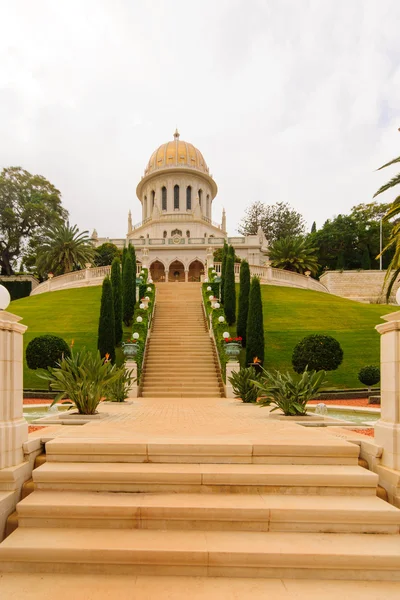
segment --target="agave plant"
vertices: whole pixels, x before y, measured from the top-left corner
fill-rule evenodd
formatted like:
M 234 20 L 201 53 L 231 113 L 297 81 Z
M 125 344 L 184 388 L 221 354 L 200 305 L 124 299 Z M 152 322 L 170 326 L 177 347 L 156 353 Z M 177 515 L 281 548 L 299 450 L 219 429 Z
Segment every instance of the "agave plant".
M 106 389 L 105 395 L 108 400 L 115 402 L 124 402 L 127 397 L 128 399 L 131 385 L 134 380 L 133 374 L 132 370 L 128 371 L 123 364 L 121 367 L 116 369 L 117 374 L 118 372 L 118 377 L 109 383 Z
M 253 380 L 254 384 L 259 389 L 259 394 L 262 398 L 260 406 L 274 406 L 271 411 L 281 410 L 287 416 L 306 415 L 306 405 L 309 400 L 317 397 L 319 389 L 326 383 L 325 379 L 326 371 L 308 371 L 307 366 L 300 378 L 294 378 L 290 373 L 270 372 L 263 369 L 261 376 L 261 381 Z
M 228 379 L 232 386 L 236 398 L 240 398 L 245 403 L 251 403 L 256 402 L 259 394 L 258 389 L 255 384 L 255 381 L 260 381 L 260 375 L 256 373 L 254 367 L 250 367 L 248 368 L 243 368 L 236 372 L 234 371 Z
M 59 392 L 53 402 L 52 406 L 60 400 L 67 399 L 75 406 L 79 414 L 92 415 L 96 413 L 98 405 L 104 396 L 105 390 L 115 380 L 121 376 L 114 365 L 106 359 L 101 359 L 99 351 L 95 354 L 85 349 L 71 353 L 71 357 L 64 357 L 56 367 L 38 371 L 39 377 L 49 382 L 50 388 Z

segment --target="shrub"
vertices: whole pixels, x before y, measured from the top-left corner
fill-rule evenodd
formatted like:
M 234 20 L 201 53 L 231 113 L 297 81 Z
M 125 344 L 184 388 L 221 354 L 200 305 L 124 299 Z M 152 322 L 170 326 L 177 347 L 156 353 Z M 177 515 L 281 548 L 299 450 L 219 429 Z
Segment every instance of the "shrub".
M 109 242 L 106 242 L 97 247 L 94 251 L 94 256 L 93 261 L 96 266 L 106 266 L 111 265 L 114 259 L 121 257 L 121 252 L 116 245 Z
M 240 398 L 245 403 L 253 403 L 257 401 L 258 395 L 258 389 L 254 382 L 256 381 L 260 381 L 260 374 L 257 374 L 253 367 L 239 369 L 239 372 L 233 372 L 229 380 L 231 384 L 236 398 Z
M 104 395 L 104 391 L 119 375 L 114 365 L 109 361 L 102 359 L 99 352 L 94 354 L 84 349 L 76 353 L 72 352 L 70 356 L 63 358 L 58 367 L 40 371 L 39 377 L 48 381 L 51 389 L 59 391 L 52 405 L 63 399 L 69 399 L 76 408 L 80 414 L 91 415 L 97 413 L 97 407 Z
M 224 307 L 227 323 L 231 326 L 236 320 L 236 290 L 235 285 L 234 264 L 234 260 L 230 253 L 226 260 L 226 265 L 225 280 L 223 284 L 224 292 Z
M 262 397 L 260 404 L 262 406 L 274 406 L 271 411 L 281 410 L 287 416 L 306 415 L 306 405 L 309 400 L 314 399 L 318 396 L 318 391 L 325 382 L 325 371 L 308 371 L 306 368 L 300 378 L 295 380 L 290 373 L 283 374 L 278 371 L 274 372 L 269 372 L 263 369 L 260 381 L 255 380 L 254 384 Z
M 368 391 L 371 391 L 371 386 L 375 385 L 375 384 L 379 383 L 380 379 L 380 368 L 376 366 L 370 365 L 365 367 L 364 367 L 359 371 L 358 376 L 359 381 L 368 387 Z
M 115 331 L 115 344 L 117 345 L 121 344 L 123 331 L 122 330 L 122 283 L 120 263 L 119 259 L 115 258 L 113 261 L 111 271 L 111 282 L 113 294 L 114 309 Z
M 221 302 L 224 303 L 225 299 L 225 291 L 224 287 L 225 285 L 226 267 L 226 263 L 228 252 L 228 245 L 225 239 L 222 251 L 221 273 Z
M 131 324 L 134 312 L 136 289 L 136 284 L 133 273 L 133 264 L 131 255 L 127 252 L 124 265 L 122 285 L 123 307 L 123 321 L 127 327 Z
M 28 344 L 26 350 L 26 358 L 27 364 L 30 369 L 44 369 L 56 367 L 63 357 L 71 357 L 71 351 L 64 339 L 53 335 L 43 335 L 32 339 Z
M 294 371 L 298 373 L 304 372 L 307 366 L 311 370 L 321 371 L 319 370 L 329 371 L 336 370 L 342 362 L 343 358 L 343 351 L 338 341 L 331 336 L 321 335 L 309 335 L 304 338 L 295 346 L 292 357 L 292 363 Z
M 108 357 L 110 358 L 111 362 L 115 363 L 115 326 L 114 305 L 112 288 L 110 279 L 107 277 L 103 280 L 98 333 L 98 342 L 97 346 L 100 353 L 101 358 Z
M 242 344 L 244 348 L 246 345 L 246 334 L 249 304 L 250 282 L 250 271 L 248 261 L 242 261 L 240 268 L 240 279 L 239 302 L 237 325 L 237 335 L 242 337 Z
M 136 255 L 134 246 L 129 243 L 128 250 L 128 254 L 130 255 L 132 262 L 132 277 L 133 283 L 132 287 L 133 301 L 133 305 L 135 305 L 137 300 L 136 295 L 136 276 L 137 266 Z M 146 282 L 145 280 L 144 283 Z
M 11 300 L 16 300 L 25 297 L 29 296 L 32 290 L 32 281 L 12 281 L 3 279 L 0 280 L 0 284 L 4 286 L 8 290 L 10 294 Z
M 246 365 L 252 364 L 256 356 L 263 365 L 264 359 L 264 336 L 263 315 L 263 311 L 261 295 L 260 280 L 256 277 L 252 277 L 249 298 L 249 304 L 246 337 Z
M 106 389 L 105 395 L 107 400 L 115 402 L 124 402 L 129 396 L 130 387 L 134 379 L 132 375 L 133 371 L 128 371 L 123 364 L 120 368 L 116 369 L 116 373 L 118 373 L 118 377 L 109 383 Z

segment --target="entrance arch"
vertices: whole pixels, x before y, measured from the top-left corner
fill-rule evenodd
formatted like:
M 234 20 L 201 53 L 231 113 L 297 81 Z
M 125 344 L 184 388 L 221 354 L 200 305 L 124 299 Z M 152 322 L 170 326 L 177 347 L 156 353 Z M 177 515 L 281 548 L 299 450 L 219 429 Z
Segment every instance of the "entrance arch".
M 165 280 L 165 269 L 164 265 L 161 261 L 157 260 L 150 265 L 150 272 L 153 282 L 164 282 Z
M 189 265 L 189 269 L 188 278 L 189 282 L 200 282 L 201 278 L 201 274 L 204 273 L 204 266 L 203 264 L 200 260 L 196 259 Z
M 173 281 L 184 282 L 185 280 L 185 271 L 184 266 L 182 262 L 178 260 L 174 260 L 170 265 L 168 275 L 168 281 Z

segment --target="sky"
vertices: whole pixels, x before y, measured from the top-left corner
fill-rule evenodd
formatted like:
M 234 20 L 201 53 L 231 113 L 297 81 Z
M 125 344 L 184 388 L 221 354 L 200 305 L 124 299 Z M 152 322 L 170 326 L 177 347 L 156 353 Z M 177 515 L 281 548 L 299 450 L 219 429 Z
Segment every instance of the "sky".
M 227 212 L 228 232 L 234 235 L 247 206 L 258 199 L 268 204 L 287 202 L 304 216 L 309 228 L 315 219 L 318 227 L 338 213 L 348 213 L 353 205 L 371 202 L 373 193 L 398 171 L 375 171 L 380 165 L 399 155 L 400 59 L 400 0 L 204 0 L 195 3 L 181 0 L 0 0 L 0 169 L 15 165 L 44 176 L 60 190 L 72 223 L 91 232 L 95 227 L 100 237 L 124 237 L 127 231 L 127 213 L 130 208 L 134 222 L 141 221 L 141 206 L 135 191 L 152 151 L 171 138 L 177 126 L 183 140 L 194 144 L 203 154 L 220 191 L 213 203 L 213 220 L 220 222 L 223 206 Z M 393 193 L 386 192 L 381 201 L 393 200 Z

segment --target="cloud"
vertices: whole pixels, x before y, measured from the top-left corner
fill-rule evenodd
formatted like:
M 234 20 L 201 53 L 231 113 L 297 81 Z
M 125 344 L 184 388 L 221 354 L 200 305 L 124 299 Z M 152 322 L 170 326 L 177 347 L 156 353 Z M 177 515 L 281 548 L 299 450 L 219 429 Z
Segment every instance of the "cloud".
M 83 229 L 96 228 L 100 236 L 122 237 L 126 234 L 127 212 L 131 208 L 135 222 L 141 220 L 140 205 L 134 192 L 153 149 L 170 138 L 178 125 L 182 138 L 195 144 L 203 152 L 220 190 L 214 204 L 213 220 L 219 220 L 223 205 L 227 210 L 228 228 L 233 234 L 246 206 L 257 200 L 273 203 L 286 200 L 302 213 L 310 225 L 315 219 L 320 226 L 324 220 L 361 202 L 367 202 L 390 173 L 375 173 L 376 167 L 399 154 L 397 110 L 400 103 L 400 43 L 398 32 L 400 5 L 396 0 L 347 0 L 256 0 L 251 3 L 237 0 L 192 4 L 180 0 L 140 2 L 102 0 L 70 1 L 17 0 L 0 6 L 0 19 L 4 25 L 0 45 L 2 64 L 0 72 L 0 166 L 19 165 L 44 175 L 61 190 L 72 221 Z

